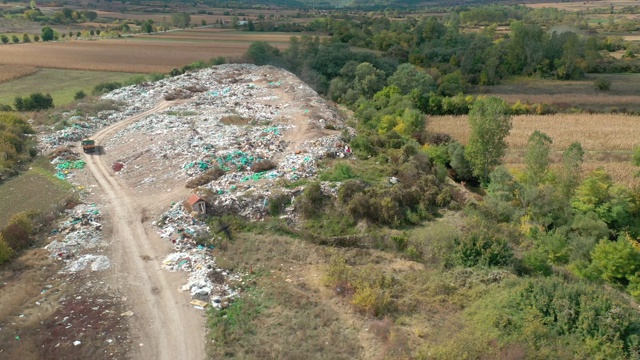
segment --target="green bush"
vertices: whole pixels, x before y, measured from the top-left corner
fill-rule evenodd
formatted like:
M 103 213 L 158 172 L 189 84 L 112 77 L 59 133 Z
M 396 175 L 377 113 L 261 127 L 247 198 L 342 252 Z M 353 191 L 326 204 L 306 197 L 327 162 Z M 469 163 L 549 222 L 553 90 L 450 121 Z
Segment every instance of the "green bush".
M 86 97 L 86 93 L 82 90 L 80 90 L 75 93 L 74 98 L 76 100 L 80 100 L 85 98 Z
M 631 308 L 628 300 L 622 298 L 613 291 L 581 282 L 569 282 L 553 276 L 544 278 L 533 278 L 508 282 L 499 293 L 495 292 L 469 307 L 467 314 L 478 327 L 478 331 L 491 334 L 501 343 L 521 344 L 526 346 L 526 353 L 534 353 L 542 358 L 623 359 L 635 359 L 640 353 L 640 317 L 635 309 Z
M 466 267 L 481 266 L 491 267 L 494 266 L 506 266 L 511 264 L 513 260 L 513 252 L 507 241 L 498 237 L 497 235 L 489 233 L 488 230 L 477 230 L 465 236 L 459 237 L 454 241 L 455 247 L 452 256 L 453 263 L 457 265 Z
M 17 111 L 37 111 L 49 109 L 54 107 L 53 100 L 50 94 L 33 93 L 27 97 L 16 97 L 14 101 L 14 106 Z
M 118 82 L 105 82 L 95 85 L 95 86 L 92 92 L 93 95 L 102 95 L 122 87 L 122 84 Z

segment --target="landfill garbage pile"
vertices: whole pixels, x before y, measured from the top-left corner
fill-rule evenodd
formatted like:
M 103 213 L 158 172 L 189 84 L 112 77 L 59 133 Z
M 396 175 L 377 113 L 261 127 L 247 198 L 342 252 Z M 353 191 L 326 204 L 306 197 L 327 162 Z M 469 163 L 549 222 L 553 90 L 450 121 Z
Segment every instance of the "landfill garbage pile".
M 160 236 L 172 242 L 175 252 L 168 255 L 162 263 L 162 267 L 170 271 L 185 271 L 189 273 L 188 282 L 179 289 L 183 291 L 189 291 L 193 299 L 200 301 L 207 305 L 198 305 L 204 307 L 210 304 L 218 309 L 224 307 L 238 294 L 229 284 L 242 281 L 241 276 L 237 274 L 232 274 L 216 267 L 215 259 L 211 254 L 211 248 L 196 244 L 196 237 L 208 237 L 209 228 L 206 224 L 185 212 L 182 203 L 176 203 L 156 221 L 152 224 L 158 227 Z
M 50 251 L 52 257 L 65 262 L 67 264 L 63 272 L 74 273 L 88 268 L 92 271 L 100 271 L 105 270 L 110 267 L 110 261 L 106 256 L 102 255 L 86 254 L 87 251 L 100 252 L 105 245 L 101 234 L 102 228 L 100 213 L 95 205 L 83 204 L 79 204 L 72 209 L 66 210 L 67 216 L 59 222 L 57 227 L 52 231 L 51 235 L 52 241 L 44 248 Z
M 294 75 L 284 70 L 269 66 L 231 64 L 214 67 L 152 83 L 118 89 L 104 96 L 104 98 L 128 104 L 123 119 L 135 110 L 150 109 L 163 97 L 186 99 L 163 111 L 148 116 L 119 131 L 103 145 L 107 154 L 114 154 L 113 163 L 122 164 L 117 174 L 134 186 L 142 189 L 157 187 L 159 183 L 185 183 L 202 175 L 214 168 L 222 169 L 225 174 L 201 185 L 218 195 L 212 206 L 222 212 L 241 209 L 244 215 L 256 219 L 266 215 L 266 199 L 275 182 L 280 179 L 292 181 L 315 176 L 317 172 L 317 161 L 328 156 L 345 156 L 345 145 L 340 132 L 345 129 L 352 135 L 354 130 L 346 127 L 340 113 Z M 274 163 L 272 168 L 262 170 L 257 165 L 266 161 Z

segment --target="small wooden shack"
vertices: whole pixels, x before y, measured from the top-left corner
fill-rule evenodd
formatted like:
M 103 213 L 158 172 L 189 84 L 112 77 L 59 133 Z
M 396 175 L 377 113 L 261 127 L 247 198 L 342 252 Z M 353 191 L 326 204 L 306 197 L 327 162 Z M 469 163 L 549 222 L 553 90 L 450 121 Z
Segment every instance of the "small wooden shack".
M 199 214 L 205 214 L 206 212 L 206 201 L 200 197 L 195 194 L 193 194 L 186 200 L 184 205 L 188 212 L 195 212 Z

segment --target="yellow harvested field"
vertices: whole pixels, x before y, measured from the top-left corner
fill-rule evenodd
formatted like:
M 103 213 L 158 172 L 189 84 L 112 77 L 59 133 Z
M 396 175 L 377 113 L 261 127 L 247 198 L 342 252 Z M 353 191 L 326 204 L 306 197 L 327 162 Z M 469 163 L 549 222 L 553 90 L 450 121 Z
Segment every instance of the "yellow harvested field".
M 0 83 L 16 79 L 36 73 L 38 70 L 35 66 L 13 65 L 0 65 Z
M 180 67 L 192 62 L 200 60 L 207 60 L 219 56 L 230 57 L 243 55 L 247 49 L 250 43 L 223 43 L 203 42 L 193 43 L 183 42 L 145 41 L 121 39 L 121 40 L 80 41 L 33 43 L 3 47 L 0 56 L 0 65 L 21 65 L 50 68 L 143 73 L 167 72 L 176 67 Z
M 507 141 L 512 149 L 522 149 L 526 147 L 528 137 L 536 130 L 542 131 L 551 137 L 553 141 L 552 148 L 559 150 L 566 149 L 572 142 L 580 142 L 586 151 L 631 150 L 640 144 L 640 116 L 636 116 L 617 114 L 559 114 L 542 116 L 534 115 L 513 116 L 513 127 Z M 428 124 L 427 129 L 432 132 L 446 133 L 463 143 L 467 142 L 469 137 L 468 116 L 434 116 L 428 118 Z

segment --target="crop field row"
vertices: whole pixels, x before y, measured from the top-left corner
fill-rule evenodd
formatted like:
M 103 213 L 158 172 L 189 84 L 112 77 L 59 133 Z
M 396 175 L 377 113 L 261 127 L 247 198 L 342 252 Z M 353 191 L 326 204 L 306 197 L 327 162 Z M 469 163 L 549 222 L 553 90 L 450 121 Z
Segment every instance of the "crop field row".
M 37 68 L 32 66 L 16 65 L 0 65 L 0 83 L 1 83 L 17 79 L 36 73 L 38 70 Z

